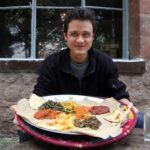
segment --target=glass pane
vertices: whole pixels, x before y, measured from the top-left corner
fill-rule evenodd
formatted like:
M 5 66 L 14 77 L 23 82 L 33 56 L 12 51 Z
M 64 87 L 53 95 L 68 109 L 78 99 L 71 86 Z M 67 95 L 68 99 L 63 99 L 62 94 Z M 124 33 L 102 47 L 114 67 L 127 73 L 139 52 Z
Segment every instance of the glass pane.
M 95 6 L 105 7 L 109 7 L 122 8 L 122 0 L 86 0 L 86 5 Z
M 38 10 L 37 13 L 37 41 L 36 45 L 37 49 L 37 57 L 39 58 L 44 57 L 50 53 L 52 53 L 55 51 L 61 50 L 64 46 L 65 48 L 65 44 L 63 36 L 63 23 L 66 11 L 67 10 L 56 10 L 52 9 L 54 10 Z M 43 26 L 44 24 L 44 28 Z
M 3 11 L 5 10 L 0 10 L 0 34 L 1 32 L 0 40 L 1 44 L 0 45 L 0 58 L 25 58 L 30 57 L 30 53 L 31 45 L 30 47 L 31 41 L 31 11 L 26 9 L 27 10 L 23 10 L 21 9 L 19 10 L 11 10 Z
M 97 48 L 107 53 L 113 57 L 114 58 L 121 58 L 122 56 L 122 21 L 122 12 L 114 11 L 107 11 L 95 10 L 97 21 L 97 32 L 96 39 L 94 45 Z
M 3 7 L 8 6 L 16 6 L 27 5 L 31 5 L 32 0 L 1 0 L 0 3 L 0 7 L 2 7 L 5 6 Z
M 80 6 L 81 4 L 81 0 L 37 0 L 37 5 L 40 6 Z

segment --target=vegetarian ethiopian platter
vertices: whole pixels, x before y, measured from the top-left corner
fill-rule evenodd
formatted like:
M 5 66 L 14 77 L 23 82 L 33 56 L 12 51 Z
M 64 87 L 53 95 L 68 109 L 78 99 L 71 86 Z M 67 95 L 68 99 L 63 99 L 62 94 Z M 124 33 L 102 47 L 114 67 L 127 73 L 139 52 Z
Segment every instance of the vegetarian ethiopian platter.
M 29 99 L 24 98 L 18 101 L 17 106 L 17 114 L 30 124 L 41 129 L 52 132 L 64 134 L 86 135 L 94 137 L 98 137 L 104 139 L 111 137 L 115 137 L 122 133 L 122 127 L 128 120 L 133 118 L 134 116 L 130 108 L 127 106 L 120 103 L 113 98 L 108 98 L 104 99 L 92 97 L 76 95 L 57 95 L 45 97 L 40 97 L 34 94 L 33 93 Z

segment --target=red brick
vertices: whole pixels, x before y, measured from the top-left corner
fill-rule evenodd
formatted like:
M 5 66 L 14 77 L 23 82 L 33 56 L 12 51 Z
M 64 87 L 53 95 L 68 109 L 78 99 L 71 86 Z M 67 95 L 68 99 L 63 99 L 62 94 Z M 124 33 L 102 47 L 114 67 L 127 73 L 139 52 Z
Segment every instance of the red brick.
M 150 15 L 146 14 L 142 14 L 141 16 L 140 14 L 140 35 L 148 37 L 149 36 L 150 38 Z
M 150 41 L 149 37 L 140 36 L 140 56 L 144 58 L 150 58 L 150 42 L 148 41 Z
M 130 47 L 131 49 L 130 53 L 132 58 L 139 57 L 140 53 L 140 46 L 138 45 L 140 45 L 139 41 L 139 37 L 137 36 L 131 36 L 130 39 L 130 45 L 131 43 Z
M 150 0 L 139 0 L 139 5 L 140 13 L 146 13 L 150 14 Z
M 139 12 L 139 4 L 138 0 L 130 0 L 129 2 L 130 10 L 131 14 L 129 15 L 133 16 L 137 16 L 137 15 Z

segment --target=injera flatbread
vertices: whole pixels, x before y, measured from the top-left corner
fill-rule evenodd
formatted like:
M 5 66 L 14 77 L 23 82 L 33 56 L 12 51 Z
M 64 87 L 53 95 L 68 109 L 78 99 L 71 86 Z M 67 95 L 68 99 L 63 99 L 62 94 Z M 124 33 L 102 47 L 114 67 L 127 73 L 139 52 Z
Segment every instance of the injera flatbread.
M 77 128 L 77 127 L 73 129 L 64 131 L 62 132 L 67 133 L 78 133 L 87 135 L 95 137 L 100 137 L 98 138 L 106 139 L 109 137 L 114 137 L 122 133 L 122 128 L 121 126 L 113 125 L 109 122 L 102 118 L 105 114 L 103 115 L 99 115 L 97 116 L 98 120 L 102 123 L 98 130 L 93 130 L 89 128 Z M 57 127 L 50 126 L 47 124 L 51 122 L 51 120 L 50 119 L 46 119 L 40 120 L 36 119 L 33 117 L 35 113 L 38 111 L 32 108 L 31 107 L 29 103 L 29 99 L 24 98 L 20 100 L 19 100 L 17 104 L 17 112 L 15 112 L 29 123 L 32 125 L 45 129 L 50 131 L 54 131 L 55 133 L 55 130 L 58 131 L 56 128 Z M 108 106 L 110 109 L 112 111 L 118 107 L 119 106 L 119 102 L 115 101 L 114 99 L 108 98 L 109 99 L 105 99 L 101 104 L 101 105 Z M 81 103 L 85 105 L 91 106 L 96 105 L 100 105 L 100 103 L 98 103 L 88 100 L 86 102 L 86 99 L 83 103 L 83 100 Z

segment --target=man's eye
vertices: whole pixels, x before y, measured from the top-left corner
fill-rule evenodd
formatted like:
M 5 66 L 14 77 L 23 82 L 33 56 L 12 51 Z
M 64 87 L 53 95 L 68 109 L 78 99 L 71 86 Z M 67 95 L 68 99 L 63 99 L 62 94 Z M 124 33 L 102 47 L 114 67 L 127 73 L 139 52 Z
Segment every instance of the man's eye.
M 91 36 L 91 34 L 89 33 L 85 33 L 84 32 L 83 37 L 87 38 Z
M 74 32 L 69 34 L 71 35 L 69 36 L 76 37 L 78 36 L 78 34 Z

